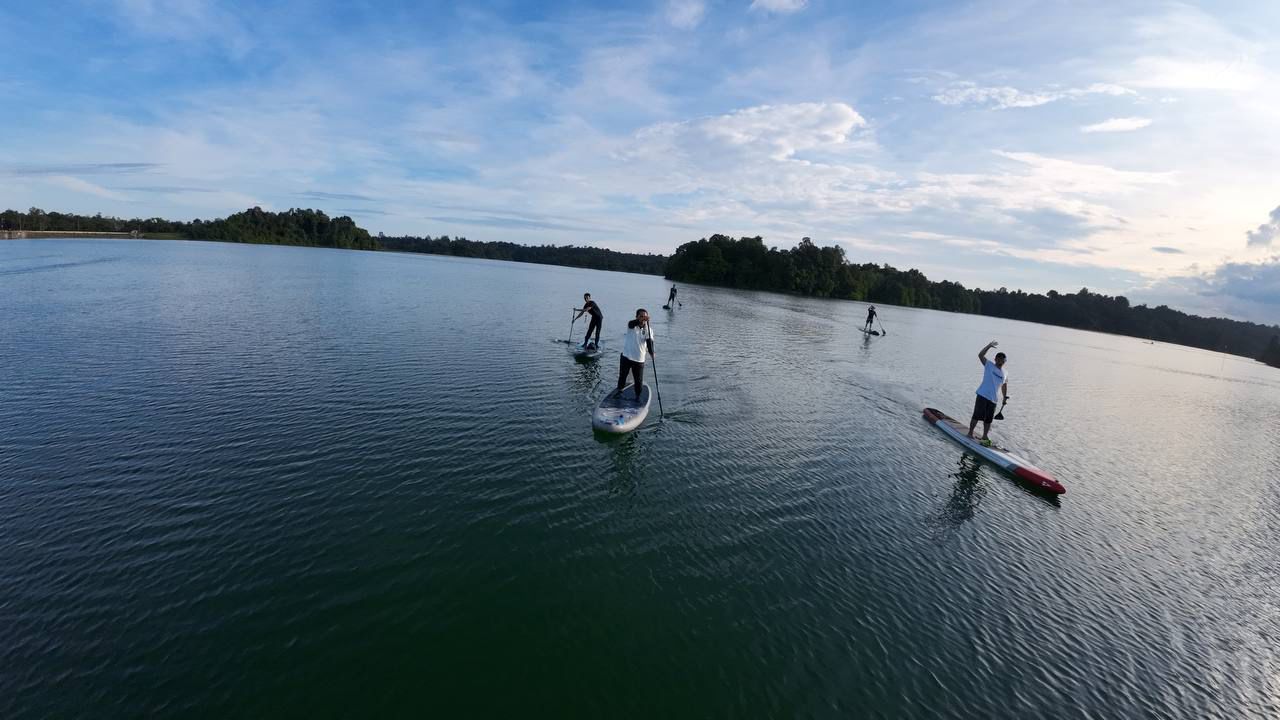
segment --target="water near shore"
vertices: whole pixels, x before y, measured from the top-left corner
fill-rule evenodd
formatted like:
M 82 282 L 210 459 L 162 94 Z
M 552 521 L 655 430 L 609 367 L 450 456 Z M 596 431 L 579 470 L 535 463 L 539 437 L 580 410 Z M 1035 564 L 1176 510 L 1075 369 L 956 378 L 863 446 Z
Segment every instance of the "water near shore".
M 442 257 L 167 241 L 19 240 L 0 244 L 0 717 L 199 717 L 521 715 L 612 717 L 1274 717 L 1280 713 L 1280 432 L 1280 372 L 1243 359 L 1115 337 L 973 316 L 882 307 L 886 338 L 861 337 L 863 305 L 683 286 L 675 313 L 660 310 L 667 286 L 661 278 Z M 1069 492 L 1056 501 L 1034 493 L 967 454 L 919 417 L 926 404 L 966 418 L 980 374 L 975 352 L 993 337 L 1009 355 L 1011 400 L 997 437 L 1061 479 Z M 655 314 L 663 420 L 615 442 L 592 436 L 588 413 L 616 376 L 617 333 L 640 305 Z M 603 306 L 609 351 L 598 363 L 575 363 L 561 340 L 584 290 Z

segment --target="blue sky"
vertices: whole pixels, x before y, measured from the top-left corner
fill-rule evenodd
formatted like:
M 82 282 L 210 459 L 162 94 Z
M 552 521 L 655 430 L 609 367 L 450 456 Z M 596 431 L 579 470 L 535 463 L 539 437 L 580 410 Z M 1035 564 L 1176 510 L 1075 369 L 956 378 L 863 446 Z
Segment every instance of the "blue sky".
M 626 5 L 587 2 L 438 4 L 419 2 L 220 2 L 213 0 L 57 0 L 0 5 L 7 46 L 0 64 L 0 91 L 11 109 L 0 116 L 0 205 L 131 216 L 214 217 L 247 208 L 313 207 L 350 216 L 374 232 L 446 235 L 527 243 L 592 244 L 623 250 L 664 252 L 710 233 L 764 235 L 768 243 L 788 248 L 803 236 L 843 246 L 852 261 L 890 263 L 972 286 L 1073 290 L 1083 286 L 1197 312 L 1280 321 L 1280 62 L 1273 38 L 1280 27 L 1280 3 L 1127 1 L 839 2 L 832 0 L 666 0 Z

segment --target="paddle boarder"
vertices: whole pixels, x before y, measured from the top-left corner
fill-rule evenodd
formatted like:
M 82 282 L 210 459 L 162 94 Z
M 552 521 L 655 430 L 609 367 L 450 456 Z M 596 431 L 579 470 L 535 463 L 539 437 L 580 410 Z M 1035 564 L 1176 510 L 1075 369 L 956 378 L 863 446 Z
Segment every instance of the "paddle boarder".
M 602 325 L 603 315 L 599 307 L 592 299 L 590 293 L 584 293 L 584 300 L 583 307 L 578 312 L 574 319 L 575 320 L 579 318 L 585 313 L 589 313 L 591 316 L 584 339 L 583 346 L 587 348 L 594 330 L 595 340 L 594 345 L 598 347 Z
M 978 353 L 978 358 L 984 369 L 983 381 L 977 390 L 974 410 L 968 430 L 968 438 L 974 438 L 974 428 L 979 421 L 983 422 L 982 444 L 989 446 L 991 442 L 988 435 L 996 410 L 999 393 L 1003 393 L 1006 403 L 1008 398 L 1007 391 L 1007 375 L 1003 368 L 1007 359 L 1004 352 L 997 353 L 993 362 L 986 359 L 987 352 L 999 344 L 995 341 L 991 341 Z
M 864 330 L 869 332 L 873 330 L 873 326 L 877 313 L 874 305 L 869 306 L 866 321 L 864 326 Z
M 676 303 L 677 289 L 674 283 L 670 291 L 667 306 L 672 309 Z
M 623 347 L 620 357 L 620 368 L 616 392 L 620 395 L 626 384 L 627 375 L 631 373 L 634 383 L 634 388 L 637 402 L 641 397 L 646 358 L 654 355 L 653 334 L 649 323 L 650 317 L 646 309 L 641 308 L 636 311 L 635 319 L 629 321 L 623 340 Z

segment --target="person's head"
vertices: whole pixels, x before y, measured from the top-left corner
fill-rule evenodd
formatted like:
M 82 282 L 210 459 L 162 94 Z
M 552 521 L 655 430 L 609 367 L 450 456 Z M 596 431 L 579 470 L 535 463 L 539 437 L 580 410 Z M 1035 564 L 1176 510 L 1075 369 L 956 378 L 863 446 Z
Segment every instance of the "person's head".
M 584 293 L 583 297 L 585 302 L 586 301 L 590 301 L 591 299 L 591 294 L 589 293 Z
M 995 364 L 999 367 L 1003 367 L 1006 361 L 1006 354 L 1003 352 L 998 352 L 995 357 Z
M 636 310 L 636 319 L 642 322 L 649 322 L 649 314 L 647 310 L 642 308 Z

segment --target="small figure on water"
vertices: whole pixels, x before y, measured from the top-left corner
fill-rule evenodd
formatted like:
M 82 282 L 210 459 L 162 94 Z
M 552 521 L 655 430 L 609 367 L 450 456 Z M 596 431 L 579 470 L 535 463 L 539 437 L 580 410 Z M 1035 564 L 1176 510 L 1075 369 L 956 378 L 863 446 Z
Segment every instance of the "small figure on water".
M 867 331 L 872 331 L 877 312 L 874 305 L 868 307 L 868 312 L 864 328 Z
M 620 395 L 626 384 L 627 375 L 631 374 L 634 381 L 634 389 L 637 401 L 640 399 L 643 388 L 643 379 L 646 359 L 654 354 L 653 335 L 649 324 L 650 318 L 648 311 L 642 308 L 636 311 L 635 319 L 629 321 L 624 335 L 622 351 L 620 357 L 620 368 L 616 392 Z
M 579 319 L 584 313 L 589 313 L 591 317 L 582 346 L 587 349 L 593 349 L 599 345 L 602 326 L 603 314 L 600 308 L 592 299 L 590 293 L 584 293 L 584 301 L 583 306 L 573 320 Z M 590 341 L 594 330 L 594 342 Z
M 677 290 L 676 286 L 673 284 L 670 290 L 669 294 L 668 303 L 667 302 L 668 307 L 672 307 L 676 304 Z
M 999 344 L 995 341 L 991 341 L 978 353 L 978 358 L 984 369 L 983 381 L 977 390 L 974 409 L 968 431 L 968 437 L 973 439 L 975 426 L 980 420 L 983 424 L 983 431 L 981 441 L 984 446 L 990 446 L 989 431 L 996 412 L 998 395 L 1003 392 L 1004 402 L 1008 401 L 1007 374 L 1004 369 L 1006 355 L 1002 351 L 996 354 L 994 362 L 987 360 L 986 353 Z

